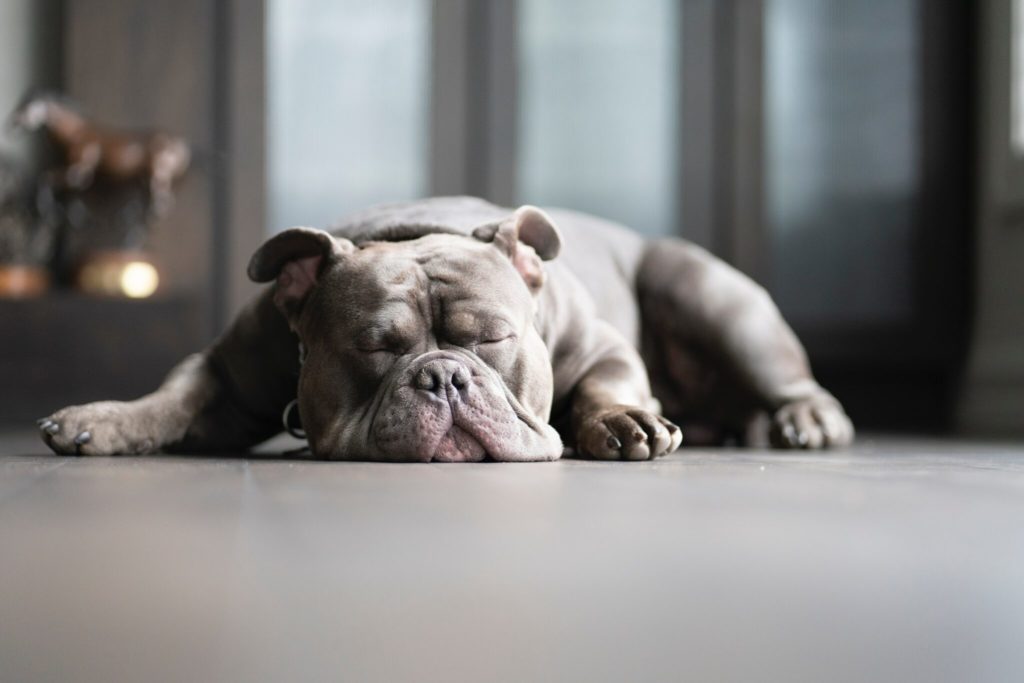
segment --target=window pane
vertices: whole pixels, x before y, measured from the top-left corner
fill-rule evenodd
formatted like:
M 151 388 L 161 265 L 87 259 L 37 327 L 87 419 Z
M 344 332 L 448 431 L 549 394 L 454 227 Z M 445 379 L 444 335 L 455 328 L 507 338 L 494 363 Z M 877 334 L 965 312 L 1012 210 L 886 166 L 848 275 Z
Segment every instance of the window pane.
M 320 226 L 330 224 L 345 213 L 381 201 L 404 200 L 424 194 L 427 188 L 428 66 L 429 62 L 430 0 L 268 0 L 268 171 L 270 232 L 298 224 Z
M 787 316 L 822 323 L 875 323 L 905 319 L 912 306 L 912 212 L 919 181 L 917 135 L 919 94 L 917 3 L 913 0 L 771 0 L 767 6 L 767 31 L 768 183 L 767 214 L 773 237 L 773 292 Z
M 517 189 L 520 201 L 580 209 L 621 221 L 648 233 L 671 233 L 677 231 L 676 148 L 678 88 L 677 59 L 679 27 L 677 0 L 520 0 L 519 63 L 519 137 Z

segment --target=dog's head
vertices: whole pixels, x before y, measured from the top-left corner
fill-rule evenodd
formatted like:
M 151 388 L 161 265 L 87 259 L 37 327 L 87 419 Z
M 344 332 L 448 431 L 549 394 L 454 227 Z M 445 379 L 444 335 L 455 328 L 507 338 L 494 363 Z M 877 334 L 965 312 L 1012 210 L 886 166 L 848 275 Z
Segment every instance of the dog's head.
M 313 452 L 322 458 L 404 461 L 546 460 L 559 457 L 562 443 L 548 423 L 552 400 L 552 372 L 549 354 L 535 324 L 537 297 L 544 285 L 543 261 L 555 258 L 561 245 L 558 232 L 544 212 L 532 207 L 522 207 L 506 220 L 481 226 L 470 236 L 437 232 L 399 241 L 352 242 L 312 228 L 293 228 L 272 237 L 255 253 L 249 267 L 249 277 L 258 282 L 275 281 L 274 300 L 306 348 L 298 389 L 299 410 Z

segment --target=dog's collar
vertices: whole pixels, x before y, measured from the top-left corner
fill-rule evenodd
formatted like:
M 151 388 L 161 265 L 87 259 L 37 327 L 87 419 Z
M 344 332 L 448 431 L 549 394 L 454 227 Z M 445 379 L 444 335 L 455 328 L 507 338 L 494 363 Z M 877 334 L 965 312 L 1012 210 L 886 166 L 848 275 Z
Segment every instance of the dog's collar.
M 282 413 L 282 422 L 284 430 L 292 436 L 298 439 L 307 439 L 306 434 L 302 426 L 301 416 L 299 413 L 298 401 L 296 397 L 286 405 Z M 298 343 L 298 359 L 300 367 L 304 364 L 306 356 L 306 349 L 300 340 Z
M 302 427 L 301 418 L 299 414 L 298 399 L 293 399 L 285 407 L 282 414 L 282 423 L 285 431 L 292 436 L 298 439 L 306 439 L 306 433 Z

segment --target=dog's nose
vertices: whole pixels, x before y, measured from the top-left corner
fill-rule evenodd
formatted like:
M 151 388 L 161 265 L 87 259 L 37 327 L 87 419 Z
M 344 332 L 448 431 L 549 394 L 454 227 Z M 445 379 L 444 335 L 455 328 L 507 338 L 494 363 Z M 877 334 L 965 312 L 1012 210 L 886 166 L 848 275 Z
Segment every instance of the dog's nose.
M 449 396 L 448 387 L 452 387 L 456 393 L 463 391 L 468 385 L 470 380 L 470 374 L 467 368 L 458 361 L 446 359 L 436 359 L 425 363 L 414 376 L 414 385 L 419 389 L 444 397 Z

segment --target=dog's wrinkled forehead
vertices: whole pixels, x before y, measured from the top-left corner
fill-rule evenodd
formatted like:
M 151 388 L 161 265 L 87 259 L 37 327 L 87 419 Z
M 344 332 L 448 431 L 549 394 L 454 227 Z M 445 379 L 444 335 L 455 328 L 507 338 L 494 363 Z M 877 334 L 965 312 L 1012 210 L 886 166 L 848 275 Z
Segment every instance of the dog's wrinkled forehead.
M 531 294 L 509 260 L 490 245 L 463 235 L 431 234 L 414 240 L 395 242 L 366 242 L 336 271 L 326 277 L 337 286 L 326 287 L 325 291 L 334 293 L 327 302 L 335 312 L 358 324 L 377 324 L 389 318 L 407 317 L 404 309 L 410 309 L 426 321 L 456 309 L 476 309 L 481 312 L 514 310 L 526 313 L 532 305 Z

